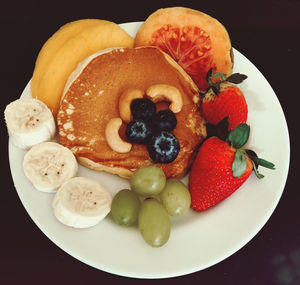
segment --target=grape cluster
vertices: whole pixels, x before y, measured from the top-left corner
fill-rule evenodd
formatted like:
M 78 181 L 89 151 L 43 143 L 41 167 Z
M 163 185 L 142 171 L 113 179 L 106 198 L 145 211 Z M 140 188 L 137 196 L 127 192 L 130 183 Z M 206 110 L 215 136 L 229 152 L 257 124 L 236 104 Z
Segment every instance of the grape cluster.
M 170 216 L 181 216 L 187 212 L 191 204 L 191 199 L 189 191 L 185 185 L 180 180 L 174 179 L 166 179 L 164 172 L 158 167 L 153 165 L 149 165 L 140 168 L 134 173 L 130 180 L 130 189 L 123 189 L 116 194 L 113 199 L 111 209 L 111 215 L 113 219 L 118 225 L 129 226 L 137 224 L 140 232 L 144 240 L 150 245 L 156 247 L 164 245 L 169 239 L 171 229 Z

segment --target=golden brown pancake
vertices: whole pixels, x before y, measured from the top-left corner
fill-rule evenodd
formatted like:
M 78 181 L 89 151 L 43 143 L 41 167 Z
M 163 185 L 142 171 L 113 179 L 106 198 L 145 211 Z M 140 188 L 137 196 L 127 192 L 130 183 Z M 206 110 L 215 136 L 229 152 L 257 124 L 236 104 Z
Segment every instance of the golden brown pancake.
M 106 142 L 105 133 L 105 127 L 111 118 L 120 117 L 118 106 L 120 96 L 125 90 L 134 88 L 144 90 L 154 84 L 166 84 L 174 86 L 181 92 L 183 99 L 183 108 L 176 116 L 178 122 L 176 127 L 172 132 L 177 138 L 180 144 L 180 151 L 176 159 L 168 164 L 155 164 L 163 169 L 167 177 L 181 177 L 187 172 L 196 154 L 197 148 L 206 135 L 205 125 L 199 111 L 199 95 L 197 87 L 181 67 L 166 54 L 154 47 L 143 47 L 141 48 L 115 48 L 102 51 L 86 59 L 71 75 L 66 85 L 57 119 L 59 134 L 59 142 L 70 149 L 78 159 L 80 163 L 94 170 L 105 171 L 129 178 L 135 170 L 145 165 L 154 164 L 149 156 L 145 145 L 133 144 L 129 153 L 120 153 L 112 150 Z M 119 132 L 122 139 L 126 141 L 125 134 L 126 125 L 124 122 Z M 157 109 L 168 108 L 168 103 L 162 102 L 157 103 Z

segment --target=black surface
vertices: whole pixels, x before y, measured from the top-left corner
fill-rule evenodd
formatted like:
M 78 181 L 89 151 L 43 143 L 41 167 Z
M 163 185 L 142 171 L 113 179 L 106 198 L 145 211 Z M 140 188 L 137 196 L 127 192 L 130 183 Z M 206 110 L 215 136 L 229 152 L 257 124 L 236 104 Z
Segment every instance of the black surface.
M 86 1 L 71 2 L 35 1 L 11 1 L 1 5 L 0 15 L 1 31 L 0 60 L 1 104 L 2 115 L 6 105 L 19 97 L 31 77 L 36 57 L 43 43 L 61 26 L 69 21 L 84 18 L 101 18 L 119 23 L 126 22 L 141 21 L 158 8 L 179 5 L 194 8 L 210 14 L 225 25 L 231 37 L 232 45 L 249 59 L 262 72 L 273 88 L 282 106 L 288 123 L 291 142 L 291 159 L 289 175 L 282 197 L 275 211 L 264 227 L 247 245 L 227 259 L 205 270 L 185 276 L 157 281 L 166 283 L 185 282 L 204 284 L 241 284 L 245 285 L 276 284 L 300 284 L 300 258 L 299 187 L 297 181 L 299 150 L 296 145 L 296 136 L 298 131 L 299 83 L 300 46 L 299 42 L 300 30 L 300 2 L 287 0 L 267 1 L 200 1 L 192 3 L 188 1 L 163 1 L 131 2 L 99 1 L 94 2 Z M 88 266 L 65 253 L 48 239 L 33 222 L 23 207 L 14 188 L 9 168 L 7 149 L 7 134 L 3 119 L 1 119 L 2 142 L 1 203 L 0 209 L 2 226 L 1 228 L 0 275 L 1 284 L 64 284 L 77 284 L 127 282 L 134 284 L 154 281 L 130 279 L 106 273 Z

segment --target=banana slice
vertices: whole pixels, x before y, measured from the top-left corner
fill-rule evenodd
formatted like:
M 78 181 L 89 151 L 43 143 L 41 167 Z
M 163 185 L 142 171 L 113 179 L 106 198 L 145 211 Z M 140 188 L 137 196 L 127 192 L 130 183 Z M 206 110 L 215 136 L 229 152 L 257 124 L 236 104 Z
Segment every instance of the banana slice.
M 52 205 L 56 218 L 62 223 L 68 226 L 76 228 L 87 228 L 95 225 L 105 218 L 110 211 L 112 198 L 110 193 L 97 181 L 89 178 L 81 177 L 75 177 L 65 182 L 59 189 L 55 195 Z
M 44 142 L 38 144 L 34 146 L 25 154 L 23 162 L 23 166 L 24 172 L 26 176 L 31 182 L 36 189 L 43 192 L 48 192 L 52 193 L 56 191 L 64 182 L 73 177 L 77 175 L 78 169 L 78 164 L 76 159 L 72 152 L 67 148 L 57 143 L 53 142 Z
M 22 149 L 28 149 L 34 145 L 41 142 L 48 141 L 53 138 L 56 130 L 54 118 L 51 111 L 44 103 L 39 100 L 32 98 L 21 98 L 14 101 L 7 105 L 4 114 L 9 136 L 13 144 Z

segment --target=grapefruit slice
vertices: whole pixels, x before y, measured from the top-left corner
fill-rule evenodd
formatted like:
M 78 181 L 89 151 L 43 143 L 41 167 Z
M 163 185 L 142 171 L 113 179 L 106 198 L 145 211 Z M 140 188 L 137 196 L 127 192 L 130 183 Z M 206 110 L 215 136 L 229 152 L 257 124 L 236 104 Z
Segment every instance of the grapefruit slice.
M 139 29 L 135 39 L 135 47 L 142 46 L 156 46 L 171 56 L 191 77 L 201 91 L 205 91 L 208 86 L 206 79 L 206 75 L 209 69 L 213 68 L 214 72 L 221 72 L 227 75 L 231 74 L 233 65 L 232 48 L 229 36 L 224 26 L 217 20 L 206 14 L 196 10 L 182 7 L 173 7 L 158 10 L 149 16 Z

